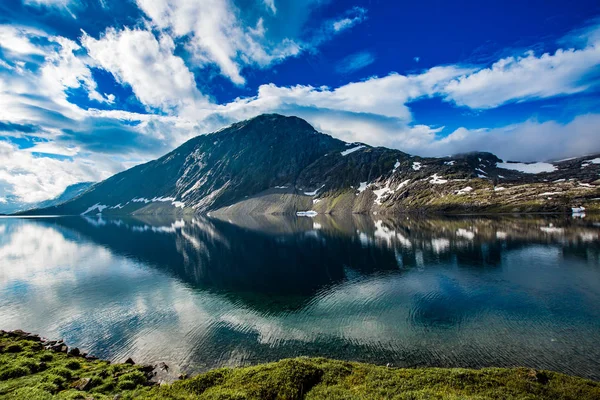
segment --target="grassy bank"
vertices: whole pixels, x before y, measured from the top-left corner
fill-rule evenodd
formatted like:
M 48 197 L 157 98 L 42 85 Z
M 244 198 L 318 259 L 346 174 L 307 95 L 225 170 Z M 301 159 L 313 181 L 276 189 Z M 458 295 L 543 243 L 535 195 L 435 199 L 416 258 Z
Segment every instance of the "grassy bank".
M 600 400 L 600 383 L 552 372 L 521 368 L 511 369 L 490 368 L 481 370 L 428 368 L 424 369 L 400 369 L 324 359 L 297 358 L 245 368 L 216 370 L 167 385 L 158 386 L 151 382 L 152 368 L 129 364 L 112 364 L 106 361 L 87 358 L 61 343 L 45 342 L 34 336 L 19 332 L 0 332 L 0 398 L 33 400 L 58 398 L 63 399 L 264 399 L 413 399 L 509 399 Z

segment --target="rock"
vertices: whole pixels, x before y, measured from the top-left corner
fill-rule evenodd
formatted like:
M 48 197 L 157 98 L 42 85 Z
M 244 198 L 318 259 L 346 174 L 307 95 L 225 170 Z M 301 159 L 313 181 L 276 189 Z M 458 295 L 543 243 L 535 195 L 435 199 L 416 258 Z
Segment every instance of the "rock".
M 56 352 L 60 352 L 63 345 L 64 344 L 58 343 L 57 343 L 48 347 L 48 349 Z
M 68 355 L 74 356 L 76 357 L 80 355 L 80 351 L 77 347 L 73 347 L 75 348 L 71 348 L 68 352 Z
M 183 380 L 188 378 L 188 375 L 184 373 L 182 375 L 181 373 L 178 377 L 179 380 Z
M 23 339 L 37 342 L 41 342 L 41 338 L 36 334 L 28 334 L 24 336 L 23 335 Z
M 83 391 L 87 390 L 90 386 L 91 378 L 81 378 L 71 384 L 71 387 L 77 390 Z
M 59 352 L 66 353 L 68 352 L 68 346 L 67 346 L 63 344 L 63 345 L 60 346 Z
M 149 373 L 153 371 L 154 370 L 154 366 L 150 365 L 145 365 L 140 368 L 140 369 L 142 372 Z
M 98 357 L 91 355 L 85 355 L 84 357 L 88 360 L 93 361 L 98 360 Z
M 160 370 L 168 371 L 169 368 L 167 364 L 163 362 L 160 362 L 157 366 L 157 368 L 162 369 Z
M 547 374 L 543 371 L 538 371 L 534 369 L 531 369 L 528 374 L 528 376 L 537 382 L 543 385 L 547 384 L 549 380 L 549 378 Z
M 135 365 L 135 363 L 132 358 L 128 358 L 125 362 L 126 364 Z

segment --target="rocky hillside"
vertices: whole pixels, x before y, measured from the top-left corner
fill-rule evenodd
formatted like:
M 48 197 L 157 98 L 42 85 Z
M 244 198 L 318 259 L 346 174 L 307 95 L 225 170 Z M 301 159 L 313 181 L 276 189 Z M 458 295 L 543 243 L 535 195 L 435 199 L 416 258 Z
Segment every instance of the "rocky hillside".
M 82 195 L 60 205 L 30 212 L 36 214 L 118 214 L 205 213 L 226 214 L 329 213 L 353 212 L 358 213 L 438 212 L 454 213 L 477 212 L 573 212 L 580 214 L 585 210 L 598 210 L 600 206 L 600 156 L 591 156 L 548 163 L 532 163 L 504 162 L 491 153 L 473 153 L 443 158 L 426 158 L 414 156 L 395 150 L 358 143 L 347 143 L 318 132 L 303 119 L 270 114 L 235 124 L 218 132 L 197 137 L 157 160 L 132 168 L 95 185 Z

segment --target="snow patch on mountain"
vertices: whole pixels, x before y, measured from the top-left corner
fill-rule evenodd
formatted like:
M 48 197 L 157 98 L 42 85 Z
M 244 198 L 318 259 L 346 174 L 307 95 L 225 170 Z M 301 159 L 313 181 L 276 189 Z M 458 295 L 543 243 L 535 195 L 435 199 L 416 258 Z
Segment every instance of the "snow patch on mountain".
M 357 189 L 359 192 L 360 193 L 367 189 L 368 185 L 366 181 L 365 182 L 361 182 L 358 189 Z
M 361 145 L 341 152 L 342 157 L 343 156 L 346 156 L 359 150 L 366 147 L 365 145 Z
M 400 183 L 396 190 L 400 190 L 401 189 L 409 184 L 411 180 L 409 179 L 406 180 Z
M 319 191 L 323 188 L 325 187 L 324 183 L 323 185 L 314 191 L 310 192 L 304 192 L 305 195 L 310 196 L 316 196 Z
M 394 191 L 389 188 L 389 183 L 384 187 L 380 189 L 374 190 L 373 191 L 373 192 L 376 196 L 375 203 L 381 206 L 383 197 L 389 194 L 394 193 Z
M 589 166 L 593 164 L 600 164 L 600 158 L 596 158 L 594 159 L 588 160 L 583 163 L 582 162 L 581 168 L 584 168 Z
M 172 205 L 177 208 L 183 208 L 181 209 L 185 208 L 185 203 L 183 202 L 178 201 L 174 201 L 173 200 Z
M 102 213 L 103 210 L 107 208 L 108 208 L 108 206 L 98 203 L 88 208 L 87 210 L 80 214 L 82 215 L 86 215 L 86 214 L 95 210 L 98 210 L 98 213 Z
M 435 174 L 430 177 L 431 179 L 429 182 L 432 184 L 444 184 L 448 182 L 448 180 L 446 180 L 436 174 Z

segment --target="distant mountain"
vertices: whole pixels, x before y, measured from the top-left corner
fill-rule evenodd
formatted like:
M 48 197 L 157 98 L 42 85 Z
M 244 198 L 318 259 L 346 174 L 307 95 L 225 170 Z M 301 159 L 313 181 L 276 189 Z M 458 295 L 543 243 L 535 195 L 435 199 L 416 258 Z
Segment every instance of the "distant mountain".
M 14 196 L 7 196 L 6 203 L 0 203 L 0 214 L 8 214 L 22 212 L 29 210 L 46 208 L 55 206 L 75 198 L 82 194 L 92 186 L 95 182 L 81 182 L 68 186 L 58 197 L 37 203 L 24 203 Z
M 55 198 L 38 203 L 35 208 L 46 208 L 56 206 L 70 200 L 75 198 L 84 193 L 95 183 L 93 182 L 82 182 L 68 186 L 62 194 Z
M 600 156 L 591 156 L 548 163 L 530 163 L 504 162 L 491 153 L 472 153 L 442 158 L 427 158 L 409 155 L 401 151 L 358 143 L 347 143 L 318 132 L 301 118 L 269 114 L 238 123 L 214 133 L 196 137 L 159 159 L 127 170 L 93 186 L 84 193 L 62 204 L 30 212 L 36 214 L 162 214 L 166 213 L 269 214 L 303 212 L 307 214 L 352 212 L 356 213 L 429 212 L 566 212 L 575 209 L 600 210 Z

